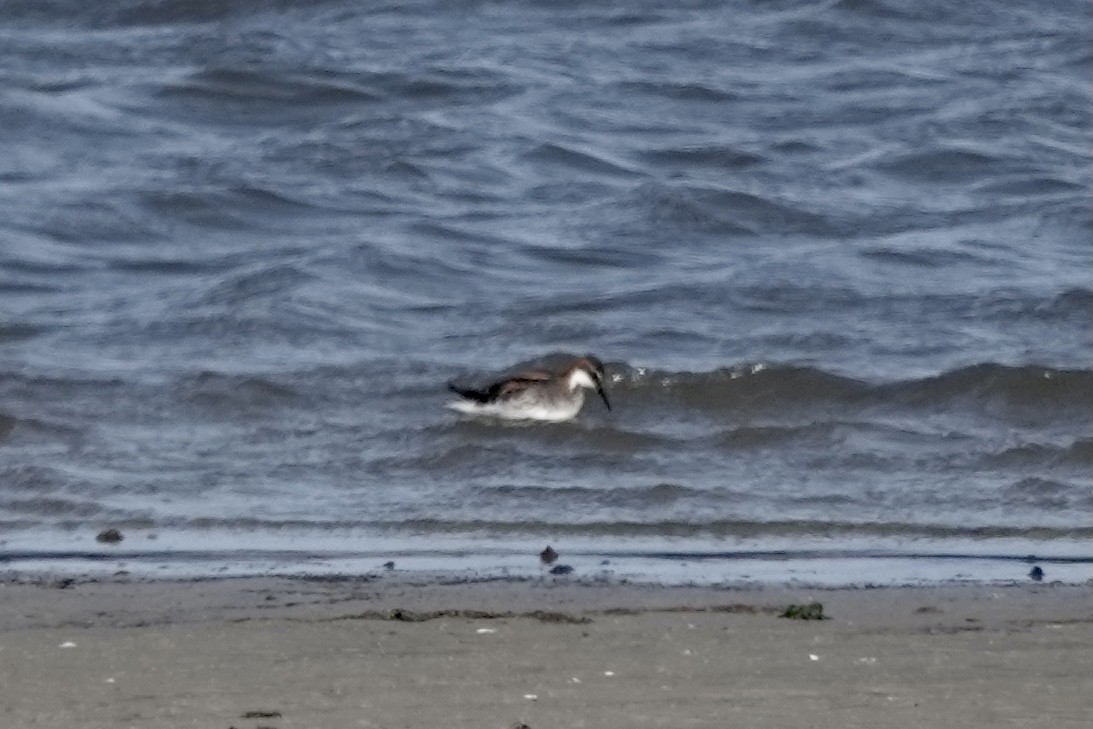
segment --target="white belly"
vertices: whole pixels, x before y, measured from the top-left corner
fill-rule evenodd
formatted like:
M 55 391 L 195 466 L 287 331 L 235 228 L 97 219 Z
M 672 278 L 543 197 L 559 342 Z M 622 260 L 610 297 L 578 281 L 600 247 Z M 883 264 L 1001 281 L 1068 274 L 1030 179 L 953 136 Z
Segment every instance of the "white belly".
M 498 418 L 510 420 L 533 420 L 559 422 L 573 419 L 581 409 L 583 398 L 573 398 L 572 400 L 550 403 L 507 402 L 491 403 L 480 403 L 467 400 L 459 400 L 448 403 L 447 407 L 465 414 Z

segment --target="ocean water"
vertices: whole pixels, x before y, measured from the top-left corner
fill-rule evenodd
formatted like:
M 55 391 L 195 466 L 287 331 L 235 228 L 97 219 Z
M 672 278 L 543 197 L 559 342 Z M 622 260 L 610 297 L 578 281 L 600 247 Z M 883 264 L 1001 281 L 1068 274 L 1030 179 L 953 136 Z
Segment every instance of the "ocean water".
M 666 581 L 868 583 L 1021 580 L 1035 560 L 1052 580 L 1085 581 L 1093 574 L 1093 84 L 1092 6 L 1083 0 L 963 4 L 917 0 L 729 2 L 327 2 L 172 0 L 0 2 L 0 568 L 147 573 L 370 572 L 391 559 L 399 570 L 538 576 L 538 550 L 551 543 L 578 577 L 612 576 Z M 448 379 L 479 380 L 524 363 L 556 364 L 589 351 L 608 363 L 612 413 L 591 399 L 574 423 L 534 425 L 467 420 L 443 408 Z M 100 546 L 94 534 L 118 527 L 124 542 Z

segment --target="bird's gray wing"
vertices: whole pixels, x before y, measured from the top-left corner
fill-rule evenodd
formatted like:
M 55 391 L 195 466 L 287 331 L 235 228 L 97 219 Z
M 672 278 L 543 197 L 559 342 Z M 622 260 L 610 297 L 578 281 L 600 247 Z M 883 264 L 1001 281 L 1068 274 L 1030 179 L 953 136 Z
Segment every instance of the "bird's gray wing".
M 494 384 L 489 388 L 490 400 L 511 397 L 524 391 L 530 386 L 551 380 L 554 375 L 539 371 L 528 371 Z

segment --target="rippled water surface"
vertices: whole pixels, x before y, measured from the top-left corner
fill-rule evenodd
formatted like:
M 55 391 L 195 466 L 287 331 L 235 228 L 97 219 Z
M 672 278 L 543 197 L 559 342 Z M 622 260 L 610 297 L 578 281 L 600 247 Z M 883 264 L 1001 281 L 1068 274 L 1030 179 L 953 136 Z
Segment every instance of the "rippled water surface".
M 1024 578 L 1028 553 L 1045 559 L 1047 576 L 1087 580 L 1093 523 L 1092 7 L 1078 0 L 1023 4 L 842 0 L 835 2 L 428 2 L 116 0 L 110 3 L 13 1 L 0 10 L 0 519 L 0 559 L 14 567 L 121 559 L 130 569 L 372 569 L 394 556 L 400 566 L 537 573 L 536 553 L 549 542 L 581 576 L 607 572 L 664 579 L 857 581 Z M 531 425 L 465 420 L 443 408 L 447 379 L 477 380 L 526 362 L 553 365 L 588 351 L 608 362 L 613 412 L 592 401 L 572 424 Z M 98 546 L 94 534 L 111 525 L 127 536 L 120 546 Z

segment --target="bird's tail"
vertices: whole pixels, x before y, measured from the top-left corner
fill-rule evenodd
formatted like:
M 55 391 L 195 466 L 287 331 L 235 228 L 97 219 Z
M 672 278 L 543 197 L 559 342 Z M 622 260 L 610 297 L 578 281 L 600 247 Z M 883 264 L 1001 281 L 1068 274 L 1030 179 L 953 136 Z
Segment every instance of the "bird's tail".
M 450 382 L 448 382 L 448 389 L 464 398 L 480 403 L 487 403 L 490 398 L 489 393 L 485 391 L 460 387 Z

